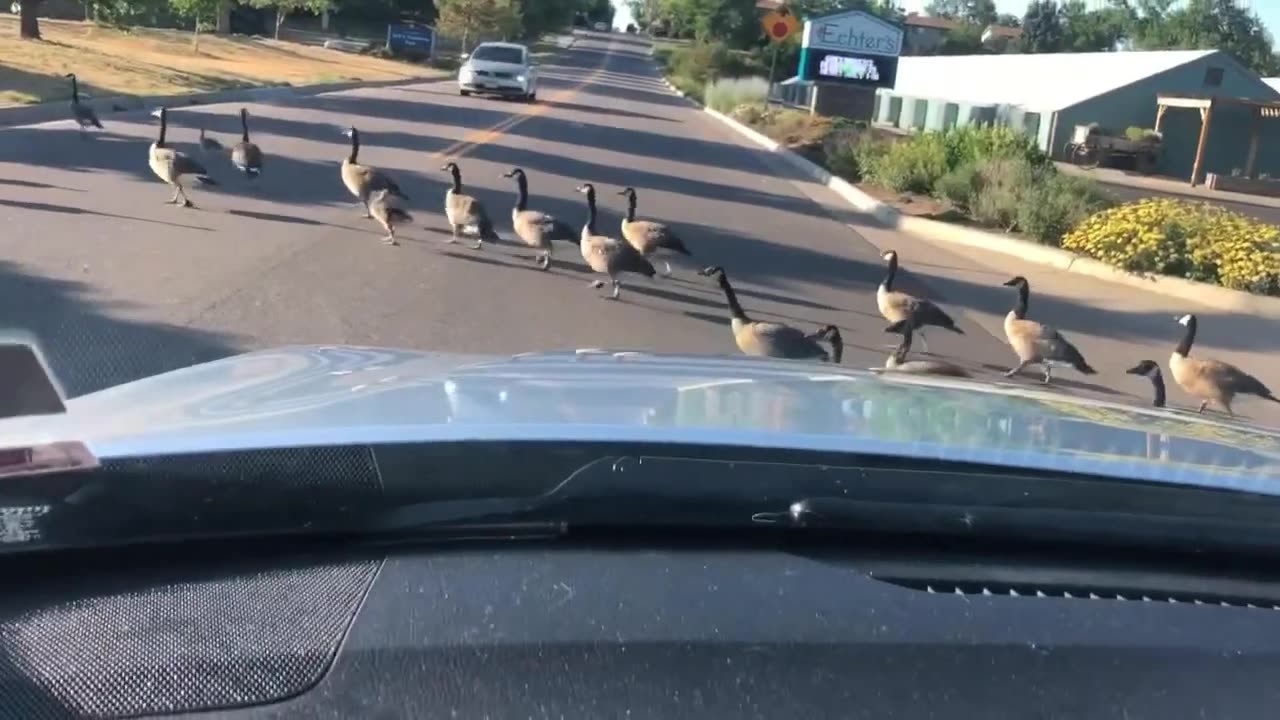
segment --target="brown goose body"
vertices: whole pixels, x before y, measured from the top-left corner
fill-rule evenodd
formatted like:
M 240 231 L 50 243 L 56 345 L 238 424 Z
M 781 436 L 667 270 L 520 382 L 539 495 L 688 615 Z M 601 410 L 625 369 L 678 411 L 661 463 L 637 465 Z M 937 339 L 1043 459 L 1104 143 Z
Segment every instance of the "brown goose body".
M 716 265 L 699 271 L 700 275 L 714 277 L 725 295 L 730 312 L 730 327 L 735 343 L 741 352 L 748 355 L 786 359 L 809 360 L 840 363 L 843 351 L 843 339 L 837 327 L 828 325 L 814 333 L 807 334 L 796 328 L 782 323 L 758 321 L 749 318 L 740 304 L 725 271 Z M 819 340 L 825 340 L 831 344 L 830 353 Z
M 340 175 L 345 188 L 364 206 L 366 218 L 372 217 L 368 202 L 371 194 L 382 189 L 403 200 L 408 200 L 396 182 L 387 174 L 370 166 L 363 165 L 358 162 L 358 155 L 360 147 L 359 132 L 354 126 L 345 131 L 351 142 L 351 148 L 348 156 L 342 160 Z
M 92 107 L 82 102 L 78 92 L 78 81 L 75 73 L 69 73 L 64 76 L 71 80 L 72 90 L 72 98 L 70 104 L 73 119 L 77 124 L 83 137 L 84 131 L 91 127 L 98 129 L 104 128 Z
M 1005 317 L 1004 330 L 1009 344 L 1019 359 L 1019 364 L 1004 374 L 1011 378 L 1029 364 L 1040 364 L 1044 371 L 1044 382 L 1049 384 L 1053 367 L 1071 367 L 1084 374 L 1090 375 L 1097 373 L 1086 361 L 1080 351 L 1054 328 L 1025 318 L 1029 302 L 1029 282 L 1019 275 L 1003 284 L 1018 289 L 1018 301 L 1015 306 Z
M 905 320 L 899 320 L 886 328 L 886 332 L 900 333 L 902 337 L 901 342 L 886 361 L 884 369 L 895 372 L 965 378 L 972 377 L 968 371 L 956 364 L 943 360 L 936 359 L 922 360 L 907 360 L 911 348 L 913 331 L 910 323 Z
M 398 226 L 412 221 L 412 215 L 399 205 L 399 198 L 385 189 L 375 191 L 369 198 L 369 208 L 372 216 L 383 228 L 387 233 L 383 240 L 389 245 L 399 245 L 394 233 Z
M 626 242 L 615 238 L 597 234 L 595 227 L 597 216 L 596 199 L 594 186 L 589 183 L 585 183 L 576 188 L 585 195 L 588 208 L 588 215 L 579 237 L 579 245 L 582 258 L 593 271 L 608 276 L 612 287 L 612 299 L 618 299 L 622 282 L 618 276 L 624 273 L 630 273 L 651 277 L 656 273 L 651 263 Z M 590 284 L 594 287 L 602 287 L 604 283 L 598 280 Z
M 520 168 L 514 168 L 503 176 L 515 179 L 517 184 L 517 197 L 512 212 L 512 225 L 514 234 L 526 245 L 542 252 L 535 256 L 541 270 L 549 269 L 554 241 L 571 242 L 577 243 L 579 239 L 577 233 L 566 223 L 547 213 L 528 208 L 528 189 L 526 173 Z
M 445 202 L 445 216 L 451 228 L 452 236 L 449 242 L 454 242 L 465 232 L 474 234 L 476 238 L 475 249 L 481 249 L 485 240 L 495 241 L 500 239 L 485 207 L 479 199 L 463 191 L 460 168 L 455 162 L 449 162 L 441 169 L 451 173 L 452 185 L 446 193 Z
M 1280 401 L 1261 381 L 1233 365 L 1219 360 L 1194 358 L 1190 354 L 1197 330 L 1197 317 L 1189 314 L 1179 318 L 1178 322 L 1185 327 L 1184 336 L 1170 356 L 1169 369 L 1174 381 L 1188 394 L 1201 401 L 1199 412 L 1203 412 L 1210 402 L 1215 402 L 1233 417 L 1232 403 L 1235 397 L 1242 394 L 1253 395 L 1275 402 Z
M 167 128 L 167 108 L 162 107 L 151 114 L 160 118 L 160 128 L 158 138 L 149 148 L 148 161 L 149 167 L 157 177 L 174 188 L 174 194 L 167 203 L 180 204 L 184 207 L 194 207 L 187 196 L 183 184 L 184 178 L 190 177 L 206 185 L 217 185 L 216 181 L 209 177 L 205 168 L 202 164 L 184 153 L 167 146 L 166 140 Z
M 621 223 L 622 237 L 643 256 L 649 257 L 661 252 L 670 252 L 690 256 L 692 255 L 681 238 L 666 224 L 656 221 L 636 219 L 637 196 L 634 188 L 626 187 L 619 194 L 628 197 L 628 210 Z M 664 260 L 664 275 L 670 276 L 671 272 L 670 264 Z
M 247 177 L 251 179 L 257 178 L 261 174 L 263 166 L 263 154 L 259 146 L 250 141 L 248 125 L 248 109 L 242 108 L 240 112 L 242 128 L 241 140 L 231 149 L 231 161 L 234 166 Z
M 877 307 L 882 316 L 891 323 L 904 322 L 908 323 L 913 331 L 919 331 L 923 347 L 928 352 L 928 344 L 924 332 L 926 327 L 939 327 L 960 334 L 964 334 L 951 317 L 933 302 L 893 289 L 899 264 L 897 251 L 890 250 L 881 255 L 888 263 L 885 276 L 878 288 L 876 296 Z

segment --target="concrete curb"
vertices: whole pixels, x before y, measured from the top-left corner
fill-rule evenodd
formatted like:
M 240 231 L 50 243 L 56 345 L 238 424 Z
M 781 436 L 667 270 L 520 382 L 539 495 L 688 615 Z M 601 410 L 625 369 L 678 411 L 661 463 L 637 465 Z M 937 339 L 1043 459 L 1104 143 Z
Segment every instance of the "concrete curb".
M 871 215 L 881 224 L 933 242 L 974 248 L 1013 256 L 1026 261 L 1131 287 L 1181 300 L 1193 302 L 1217 309 L 1280 319 L 1280 298 L 1267 297 L 1176 277 L 1137 275 L 1096 260 L 1056 248 L 976 228 L 902 214 L 777 142 L 723 114 L 703 106 L 705 112 L 762 147 L 775 153 L 802 172 L 830 189 L 856 209 Z

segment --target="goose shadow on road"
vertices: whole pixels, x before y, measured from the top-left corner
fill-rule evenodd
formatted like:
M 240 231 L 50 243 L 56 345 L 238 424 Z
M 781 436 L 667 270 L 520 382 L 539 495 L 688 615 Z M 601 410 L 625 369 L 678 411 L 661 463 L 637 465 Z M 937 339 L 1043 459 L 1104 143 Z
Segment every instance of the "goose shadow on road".
M 127 320 L 107 315 L 104 303 L 92 299 L 90 287 L 79 282 L 31 274 L 15 263 L 0 260 L 0 326 L 31 332 L 40 344 L 52 370 L 69 396 L 73 397 L 156 374 L 236 354 L 243 350 L 240 340 L 230 336 L 167 324 Z

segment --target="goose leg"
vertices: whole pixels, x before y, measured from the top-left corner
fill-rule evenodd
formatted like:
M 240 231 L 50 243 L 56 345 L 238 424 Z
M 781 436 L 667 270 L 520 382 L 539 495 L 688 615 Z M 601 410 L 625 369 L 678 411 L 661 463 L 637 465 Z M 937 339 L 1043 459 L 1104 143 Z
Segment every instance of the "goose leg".
M 672 273 L 672 269 L 668 261 L 664 260 L 663 261 L 664 268 L 663 273 L 663 277 L 671 277 Z
M 193 208 L 194 205 L 187 196 L 183 187 L 180 184 L 177 186 L 182 200 L 181 206 L 185 208 Z
M 387 225 L 386 229 L 388 233 L 383 239 L 383 243 L 390 245 L 397 245 L 399 244 L 395 236 L 395 232 L 393 227 Z
M 550 253 L 546 253 L 540 257 L 540 269 L 544 271 L 548 270 L 550 266 L 551 262 L 551 257 Z
M 1051 374 L 1052 366 L 1048 364 L 1043 365 L 1044 372 L 1043 383 L 1047 385 L 1051 383 Z
M 612 283 L 612 290 L 611 299 L 615 300 L 619 299 L 620 293 L 621 284 L 619 280 L 613 278 Z
M 482 250 L 483 246 L 483 239 L 478 237 L 477 238 L 475 244 L 473 245 L 473 249 L 478 250 Z
M 180 190 L 180 186 L 174 184 L 174 191 L 170 199 L 165 203 L 170 204 L 177 204 L 179 197 Z
M 1016 375 L 1024 369 L 1029 363 L 1026 361 L 1022 361 L 1013 368 L 1005 373 L 1005 377 L 1012 377 Z
M 927 340 L 924 329 L 920 328 L 918 332 L 921 343 L 922 352 L 926 354 L 931 354 L 929 348 Z
M 360 203 L 364 210 L 363 219 L 368 219 L 372 218 L 371 210 L 370 209 L 367 198 L 361 198 Z
M 459 226 L 451 224 L 451 238 L 446 242 L 450 244 L 456 243 L 459 237 Z

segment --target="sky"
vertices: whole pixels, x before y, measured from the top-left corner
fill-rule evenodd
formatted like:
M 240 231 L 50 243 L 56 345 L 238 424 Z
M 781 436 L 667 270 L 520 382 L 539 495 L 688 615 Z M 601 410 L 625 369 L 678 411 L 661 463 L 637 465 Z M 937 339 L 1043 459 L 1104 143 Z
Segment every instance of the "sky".
M 1257 14 L 1276 40 L 1280 41 L 1280 0 L 1246 0 L 1241 4 L 1246 4 Z M 1021 15 L 1025 12 L 1028 0 L 996 0 L 997 12 Z M 616 27 L 623 28 L 632 21 L 629 9 L 625 0 L 611 0 L 617 10 L 614 21 Z M 898 0 L 907 12 L 922 12 L 929 0 Z

